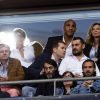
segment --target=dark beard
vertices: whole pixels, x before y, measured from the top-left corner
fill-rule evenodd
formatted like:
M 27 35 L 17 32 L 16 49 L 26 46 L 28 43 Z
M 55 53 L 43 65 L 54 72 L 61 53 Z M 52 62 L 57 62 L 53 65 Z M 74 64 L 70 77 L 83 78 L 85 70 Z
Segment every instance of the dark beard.
M 83 71 L 83 77 L 89 77 L 96 76 L 96 72 L 92 73 L 94 74 L 88 75 L 86 75 Z
M 47 77 L 49 79 L 53 77 L 53 75 L 52 74 L 48 74 Z
M 73 52 L 73 55 L 78 56 L 79 56 L 83 53 L 81 51 L 76 53 Z

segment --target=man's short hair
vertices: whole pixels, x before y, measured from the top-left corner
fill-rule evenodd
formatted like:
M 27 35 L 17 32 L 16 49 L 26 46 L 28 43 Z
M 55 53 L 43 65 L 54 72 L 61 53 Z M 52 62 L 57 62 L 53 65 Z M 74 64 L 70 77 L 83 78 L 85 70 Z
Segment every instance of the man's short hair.
M 76 40 L 81 40 L 79 41 L 83 44 L 85 44 L 85 42 L 83 38 L 79 37 L 75 37 L 74 36 L 73 41 Z
M 24 29 L 20 28 L 16 28 L 12 31 L 16 34 L 19 33 L 25 38 L 26 38 L 26 33 Z
M 52 45 L 52 49 L 55 48 L 57 48 L 59 45 L 59 43 L 66 44 L 61 40 L 58 40 L 54 41 Z
M 53 48 L 57 48 L 59 45 L 59 43 L 61 43 L 65 45 L 65 43 L 61 40 L 55 40 L 54 42 L 53 40 L 52 48 L 51 52 L 53 53 Z
M 75 20 L 71 19 L 69 19 L 65 21 L 64 24 L 64 28 L 68 22 L 71 21 L 74 23 L 74 24 L 76 28 L 76 24 Z

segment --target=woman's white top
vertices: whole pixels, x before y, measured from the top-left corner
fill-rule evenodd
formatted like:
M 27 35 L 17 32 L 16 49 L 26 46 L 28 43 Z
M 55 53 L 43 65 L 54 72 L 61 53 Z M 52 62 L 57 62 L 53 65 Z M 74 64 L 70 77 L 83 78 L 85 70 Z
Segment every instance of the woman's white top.
M 90 55 L 89 53 L 91 59 L 96 57 L 97 51 L 97 49 L 93 47 L 92 47 L 90 51 Z

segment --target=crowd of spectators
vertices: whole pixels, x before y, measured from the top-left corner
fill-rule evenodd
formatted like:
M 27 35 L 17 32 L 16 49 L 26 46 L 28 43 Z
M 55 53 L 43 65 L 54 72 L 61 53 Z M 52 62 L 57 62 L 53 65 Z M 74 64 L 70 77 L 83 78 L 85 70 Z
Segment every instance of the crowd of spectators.
M 65 21 L 64 26 L 64 32 L 62 36 L 49 37 L 46 45 L 42 53 L 36 57 L 35 56 L 34 52 L 35 48 L 31 45 L 24 46 L 24 41 L 26 37 L 26 33 L 23 29 L 19 28 L 16 28 L 13 30 L 16 42 L 16 49 L 12 51 L 10 51 L 10 49 L 8 45 L 1 43 L 0 46 L 0 82 L 12 81 L 25 80 L 33 80 L 38 79 L 36 80 L 45 79 L 49 79 L 66 78 L 93 77 L 100 76 L 100 49 L 99 51 L 100 45 L 100 23 L 94 23 L 90 26 L 86 40 L 85 40 L 80 37 L 75 37 L 74 35 L 77 28 L 77 26 L 76 22 L 72 19 L 69 19 Z M 39 84 L 33 83 L 21 85 L 0 85 L 0 97 L 24 97 L 41 96 L 39 95 L 46 96 L 52 96 L 54 93 L 54 83 L 52 82 L 45 82 L 41 83 L 37 83 Z M 78 94 L 95 93 L 99 93 L 100 91 L 100 80 L 94 80 L 88 79 L 90 80 L 78 81 L 64 81 L 56 82 L 56 86 L 55 93 L 57 95 L 65 95 Z

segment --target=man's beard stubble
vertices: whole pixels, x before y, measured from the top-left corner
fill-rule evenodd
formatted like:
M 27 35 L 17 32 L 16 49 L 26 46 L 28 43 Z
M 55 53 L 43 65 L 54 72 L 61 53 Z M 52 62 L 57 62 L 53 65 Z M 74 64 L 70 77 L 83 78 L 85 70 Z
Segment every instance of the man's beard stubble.
M 78 56 L 80 56 L 82 53 L 82 51 L 78 51 L 80 52 L 73 52 L 73 55 Z

